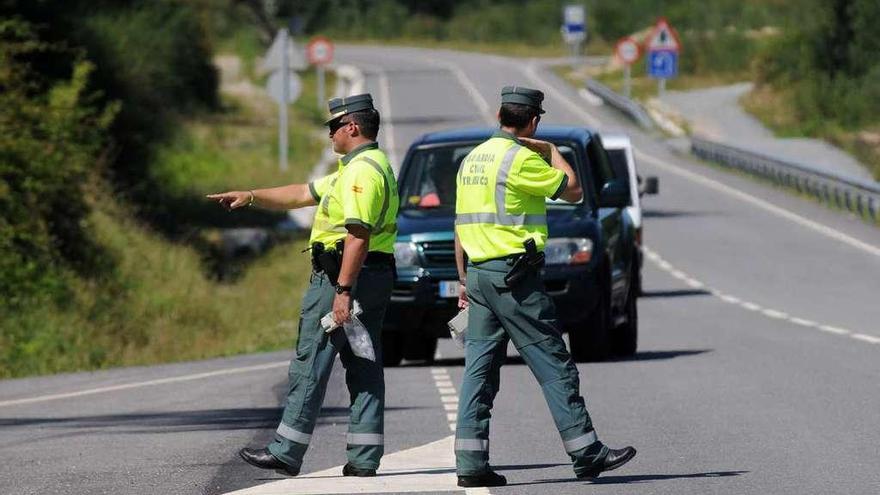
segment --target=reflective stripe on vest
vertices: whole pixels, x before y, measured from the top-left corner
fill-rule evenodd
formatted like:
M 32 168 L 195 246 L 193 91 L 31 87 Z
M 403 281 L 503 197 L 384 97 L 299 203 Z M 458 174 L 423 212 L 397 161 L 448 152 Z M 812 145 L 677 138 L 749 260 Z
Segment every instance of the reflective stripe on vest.
M 454 450 L 463 451 L 482 451 L 489 452 L 489 439 L 456 439 Z
M 573 453 L 584 448 L 589 446 L 598 441 L 597 435 L 594 430 L 577 438 L 562 441 L 567 453 Z
M 281 422 L 276 431 L 279 435 L 289 440 L 302 444 L 308 445 L 310 441 L 312 435 L 298 431 Z
M 384 198 L 380 214 L 374 227 L 372 233 L 381 233 L 384 227 L 385 218 L 389 205 L 390 188 L 388 179 L 381 167 L 376 161 L 366 156 L 357 157 L 357 160 L 362 160 L 372 166 L 381 176 L 383 180 L 384 192 Z
M 347 443 L 350 445 L 384 445 L 384 435 L 380 434 L 366 433 L 347 433 Z
M 456 214 L 455 225 L 461 225 L 486 223 L 510 226 L 537 225 L 546 224 L 547 219 L 546 214 L 529 214 L 511 215 L 506 213 L 505 198 L 507 187 L 507 180 L 516 155 L 523 146 L 514 143 L 505 153 L 497 172 L 495 190 L 495 212 L 469 213 Z M 464 161 L 459 170 L 459 176 L 461 176 Z

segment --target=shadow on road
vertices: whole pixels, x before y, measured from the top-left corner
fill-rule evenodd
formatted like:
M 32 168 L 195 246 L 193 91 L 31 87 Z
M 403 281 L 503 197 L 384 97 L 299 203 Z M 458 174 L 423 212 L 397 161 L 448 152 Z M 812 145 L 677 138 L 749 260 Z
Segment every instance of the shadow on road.
M 613 356 L 604 362 L 645 361 L 671 359 L 679 357 L 693 356 L 713 351 L 710 349 L 692 349 L 690 350 L 677 350 L 655 351 L 641 351 L 632 356 Z
M 11 427 L 41 425 L 69 428 L 114 428 L 134 426 L 136 431 L 126 429 L 119 433 L 137 433 L 148 432 L 167 433 L 189 431 L 231 430 L 250 429 L 272 429 L 276 427 L 282 415 L 282 409 L 277 407 L 249 408 L 164 412 L 143 414 L 123 414 L 94 416 L 50 418 L 46 417 L 0 418 L 0 427 Z M 337 422 L 339 417 L 348 417 L 349 409 L 345 407 L 322 408 L 318 423 Z M 413 407 L 385 407 L 386 411 L 418 409 Z
M 651 209 L 645 209 L 642 213 L 642 218 L 657 218 L 661 219 L 666 218 L 672 218 L 689 217 L 710 215 L 713 213 L 690 211 L 664 210 Z
M 675 297 L 698 296 L 712 295 L 709 291 L 701 289 L 681 289 L 679 290 L 671 290 L 645 291 L 639 296 L 642 298 L 664 298 Z
M 671 359 L 679 357 L 684 357 L 697 355 L 705 353 L 712 352 L 712 349 L 690 349 L 686 350 L 644 351 L 638 352 L 632 356 L 612 356 L 601 362 L 609 363 L 635 361 L 647 361 Z M 439 366 L 456 367 L 464 367 L 465 362 L 463 357 L 456 358 L 446 358 L 438 359 L 431 363 L 423 361 L 411 362 L 407 362 L 400 366 L 400 368 L 410 368 Z M 506 365 L 526 365 L 521 356 L 516 356 L 507 356 L 504 363 Z
M 510 483 L 506 486 L 522 486 L 548 484 L 563 483 L 583 483 L 600 485 L 601 484 L 619 484 L 642 483 L 679 479 L 692 479 L 715 478 L 739 476 L 750 471 L 715 471 L 711 472 L 680 474 L 657 474 L 635 475 L 613 476 L 604 476 L 591 480 L 580 480 L 576 478 L 551 479 L 520 483 Z

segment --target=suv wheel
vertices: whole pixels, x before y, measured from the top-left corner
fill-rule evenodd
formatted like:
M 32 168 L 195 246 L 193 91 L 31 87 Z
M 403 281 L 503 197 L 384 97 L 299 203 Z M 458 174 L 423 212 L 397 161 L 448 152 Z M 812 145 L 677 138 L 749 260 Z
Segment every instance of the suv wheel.
M 569 337 L 572 357 L 577 361 L 601 361 L 609 355 L 609 327 L 610 317 L 608 289 L 603 285 L 599 292 L 599 300 L 596 307 L 584 323 L 573 328 L 569 332 Z
M 614 329 L 612 340 L 613 350 L 616 355 L 625 356 L 631 356 L 635 354 L 637 349 L 638 331 L 638 315 L 637 304 L 638 290 L 634 278 L 630 284 L 625 309 L 626 322 Z

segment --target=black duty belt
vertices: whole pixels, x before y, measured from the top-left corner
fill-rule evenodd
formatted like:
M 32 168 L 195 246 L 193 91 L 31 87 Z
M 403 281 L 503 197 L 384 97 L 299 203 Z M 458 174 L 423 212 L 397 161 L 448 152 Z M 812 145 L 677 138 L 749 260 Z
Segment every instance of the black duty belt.
M 364 266 L 376 266 L 391 265 L 394 261 L 394 256 L 392 253 L 378 252 L 368 252 L 364 262 Z

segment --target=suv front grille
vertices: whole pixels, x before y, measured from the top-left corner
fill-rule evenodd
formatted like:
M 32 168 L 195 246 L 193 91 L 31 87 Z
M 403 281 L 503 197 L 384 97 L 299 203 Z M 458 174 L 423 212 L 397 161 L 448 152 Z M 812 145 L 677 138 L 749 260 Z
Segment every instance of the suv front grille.
M 454 241 L 432 241 L 421 243 L 423 255 L 426 267 L 451 266 L 455 265 L 454 245 Z

